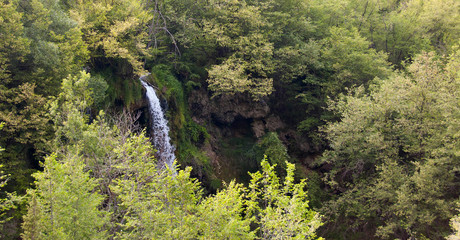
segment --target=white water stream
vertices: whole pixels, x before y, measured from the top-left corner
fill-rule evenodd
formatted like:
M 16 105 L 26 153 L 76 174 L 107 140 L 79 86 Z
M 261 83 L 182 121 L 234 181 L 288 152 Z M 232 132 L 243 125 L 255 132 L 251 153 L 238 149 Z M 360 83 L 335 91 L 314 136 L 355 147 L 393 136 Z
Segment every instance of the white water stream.
M 153 87 L 145 82 L 144 80 L 146 76 L 143 76 L 139 79 L 146 90 L 146 96 L 148 100 L 149 104 L 149 110 L 151 118 L 152 141 L 154 146 L 157 151 L 155 155 L 156 158 L 161 165 L 167 164 L 171 170 L 175 157 L 174 153 L 175 147 L 170 143 L 169 130 L 168 123 L 165 117 L 158 98 Z

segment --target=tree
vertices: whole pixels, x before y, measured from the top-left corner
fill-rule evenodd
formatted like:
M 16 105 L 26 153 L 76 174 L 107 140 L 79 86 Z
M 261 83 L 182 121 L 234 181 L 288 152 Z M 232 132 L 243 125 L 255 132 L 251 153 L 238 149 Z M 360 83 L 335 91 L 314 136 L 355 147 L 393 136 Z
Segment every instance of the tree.
M 70 155 L 58 161 L 56 154 L 46 157 L 44 164 L 44 171 L 33 174 L 36 179 L 36 189 L 28 192 L 31 199 L 28 212 L 25 216 L 23 226 L 24 230 L 23 239 L 104 239 L 106 234 L 104 230 L 105 226 L 108 222 L 107 213 L 99 210 L 104 197 L 94 190 L 98 185 L 97 180 L 91 177 L 89 173 L 85 171 L 85 165 L 80 157 Z
M 202 67 L 206 67 L 208 74 L 206 79 L 214 96 L 225 94 L 247 93 L 254 99 L 259 100 L 272 93 L 275 81 L 280 80 L 288 82 L 296 77 L 304 75 L 308 65 L 317 64 L 312 57 L 315 53 L 310 51 L 315 45 L 308 43 L 309 35 L 313 28 L 303 10 L 307 7 L 300 1 L 279 1 L 275 0 L 251 1 L 222 1 L 218 0 L 209 3 L 201 1 L 169 1 L 165 2 L 167 14 L 172 20 L 172 24 L 179 46 L 183 47 L 183 55 L 187 58 L 198 63 Z M 184 68 L 190 71 L 190 66 Z
M 79 75 L 75 76 L 70 75 L 62 81 L 62 84 L 60 94 L 50 103 L 50 115 L 54 120 L 56 136 L 55 139 L 54 147 L 57 152 L 62 147 L 74 147 L 81 139 L 82 141 L 85 132 L 88 128 L 88 124 L 87 124 L 89 116 L 85 113 L 92 104 L 91 91 L 88 86 L 90 77 L 90 74 L 82 70 Z
M 0 1 L 0 21 L 1 25 L 0 30 L 3 33 L 0 38 L 1 45 L 0 50 L 0 78 L 3 84 L 11 82 L 11 74 L 16 73 L 14 70 L 15 64 L 24 60 L 24 57 L 28 52 L 29 41 L 23 37 L 24 28 L 21 19 L 22 15 L 16 10 L 16 6 L 11 2 L 4 0 Z
M 281 176 L 283 176 L 286 169 L 286 162 L 289 162 L 290 158 L 286 148 L 278 137 L 278 134 L 275 132 L 270 132 L 265 135 L 257 145 L 264 151 L 263 154 L 270 163 L 271 164 L 276 166 L 277 173 Z
M 5 124 L 3 140 L 5 142 L 15 142 L 21 144 L 25 148 L 32 148 L 38 154 L 43 154 L 43 152 L 47 150 L 47 142 L 50 140 L 51 130 L 49 122 L 50 120 L 46 113 L 46 98 L 36 93 L 36 88 L 35 84 L 25 83 L 15 88 L 5 89 L 0 97 L 4 107 L 9 106 L 9 109 L 0 109 L 0 118 Z M 13 154 L 8 148 L 7 147 L 8 153 Z
M 17 71 L 14 79 L 17 85 L 26 82 L 32 83 L 36 85 L 38 89 L 38 94 L 43 96 L 56 95 L 61 80 L 69 74 L 75 74 L 81 69 L 88 59 L 88 53 L 86 44 L 82 40 L 81 31 L 78 25 L 61 6 L 60 1 L 30 0 L 32 1 L 18 1 L 18 9 L 23 10 L 22 20 L 25 35 L 30 43 L 30 53 L 23 64 L 17 64 L 21 71 Z
M 359 32 L 355 29 L 349 30 L 341 28 L 335 28 L 333 26 L 330 30 L 330 36 L 324 40 L 324 45 L 322 53 L 326 67 L 331 73 L 331 79 L 324 84 L 325 90 L 325 94 L 332 97 L 344 92 L 348 88 L 362 85 L 367 86 L 375 77 L 384 78 L 388 76 L 390 72 L 389 65 L 386 60 L 386 55 L 382 52 L 378 52 L 369 47 L 371 43 L 364 38 L 360 36 Z
M 29 1 L 1 1 L 0 6 L 1 37 L 0 58 L 0 120 L 5 122 L 5 127 L 2 131 L 0 141 L 5 148 L 5 152 L 0 158 L 7 171 L 11 173 L 11 181 L 8 187 L 13 187 L 20 192 L 24 192 L 31 181 L 30 174 L 39 166 L 38 162 L 49 152 L 49 141 L 53 135 L 51 120 L 47 115 L 46 103 L 49 96 L 57 94 L 61 79 L 68 74 L 80 69 L 87 59 L 86 47 L 81 40 L 79 29 L 63 10 L 60 5 L 59 1 L 48 1 L 33 0 Z
M 153 16 L 149 14 L 144 5 L 146 1 L 117 0 L 115 1 L 76 1 L 68 2 L 68 6 L 73 19 L 77 20 L 82 32 L 82 37 L 88 48 L 93 65 L 102 59 L 108 59 L 125 61 L 130 69 L 128 72 L 133 71 L 137 75 L 142 75 L 146 73 L 143 67 L 142 59 L 150 57 L 152 53 L 146 50 L 149 38 L 148 23 L 152 20 Z
M 110 220 L 107 209 L 113 206 L 111 197 L 103 195 L 108 187 L 106 181 L 110 182 L 111 178 L 101 179 L 101 172 L 110 169 L 111 165 L 102 158 L 106 157 L 110 159 L 107 155 L 113 148 L 102 149 L 110 144 L 114 144 L 112 131 L 101 118 L 97 118 L 90 125 L 87 110 L 92 104 L 92 93 L 89 87 L 90 77 L 88 73 L 81 71 L 79 75 L 75 76 L 70 75 L 62 81 L 61 92 L 49 105 L 50 115 L 54 121 L 56 136 L 51 148 L 55 153 L 45 158 L 43 165 L 44 170 L 34 174 L 36 189 L 30 189 L 28 193 L 29 201 L 28 212 L 24 217 L 22 238 L 27 239 L 102 239 L 106 238 Z M 103 203 L 109 206 L 103 209 Z M 102 165 L 108 166 L 102 170 Z M 101 158 L 98 162 L 94 158 Z
M 456 240 L 460 239 L 460 216 L 458 215 L 451 219 L 451 225 L 454 230 L 454 233 L 450 235 L 447 239 L 450 240 Z
M 11 218 L 5 217 L 8 211 L 15 208 L 15 204 L 19 201 L 21 200 L 21 198 L 16 196 L 16 194 L 12 193 L 3 192 L 3 189 L 7 183 L 9 175 L 5 174 L 3 170 L 2 171 L 3 165 L 0 165 L 0 190 L 2 190 L 2 192 L 0 192 L 0 227 L 4 228 L 3 227 L 2 225 Z M 2 129 L 4 124 L 2 121 L 0 124 L 0 129 Z M 4 151 L 4 150 L 0 145 L 0 153 Z M 0 237 L 5 237 L 5 235 L 0 233 Z
M 309 208 L 307 197 L 305 190 L 306 184 L 305 179 L 295 185 L 294 180 L 294 175 L 295 165 L 286 161 L 287 168 L 287 172 L 285 180 L 283 184 L 280 183 L 275 171 L 275 165 L 271 166 L 265 158 L 261 163 L 262 171 L 251 174 L 251 181 L 249 187 L 248 197 L 249 199 L 247 203 L 248 207 L 247 211 L 248 216 L 253 216 L 256 224 L 258 224 L 261 239 L 317 239 L 315 231 L 322 225 L 320 215 Z
M 329 123 L 325 131 L 330 142 L 331 150 L 325 152 L 322 159 L 333 166 L 332 170 L 327 174 L 328 184 L 338 193 L 338 197 L 325 206 L 324 212 L 330 217 L 334 216 L 335 221 L 347 220 L 348 224 L 361 231 L 371 231 L 371 229 L 362 229 L 365 222 L 377 225 L 377 235 L 383 238 L 398 237 L 422 237 L 439 238 L 447 233 L 447 224 L 442 224 L 452 217 L 458 194 L 448 190 L 458 187 L 457 171 L 458 163 L 458 154 L 459 106 L 457 98 L 459 92 L 458 71 L 458 55 L 453 55 L 446 69 L 433 53 L 420 55 L 408 69 L 408 75 L 396 75 L 371 87 L 371 94 L 366 94 L 361 87 L 354 95 L 349 95 L 329 106 L 341 115 L 341 121 Z
M 38 94 L 34 84 L 26 83 L 14 88 L 4 88 L 0 85 L 0 121 L 4 122 L 5 127 L 0 130 L 1 134 L 0 141 L 5 148 L 5 152 L 0 156 L 1 162 L 5 167 L 5 170 L 11 174 L 11 178 L 10 187 L 14 186 L 16 191 L 24 193 L 29 184 L 32 180 L 30 175 L 33 171 L 32 169 L 38 167 L 38 159 L 44 156 L 47 151 L 49 146 L 49 142 L 52 137 L 52 127 L 50 123 L 50 119 L 46 113 L 46 98 Z
M 244 239 L 254 239 L 254 233 L 250 231 L 250 220 L 242 217 L 244 203 L 242 186 L 232 183 L 225 189 L 215 195 L 203 199 L 202 190 L 198 182 L 190 177 L 190 167 L 183 170 L 160 170 L 153 159 L 152 146 L 145 143 L 147 139 L 142 135 L 132 136 L 126 143 L 115 150 L 124 161 L 117 166 L 123 174 L 120 178 L 116 179 L 111 189 L 119 196 L 121 210 L 124 214 L 121 223 L 121 230 L 117 234 L 118 238 L 125 239 L 140 238 L 144 237 L 153 238 L 165 238 L 188 239 L 192 238 L 205 239 L 215 238 Z
M 208 79 L 209 87 L 216 95 L 248 92 L 253 98 L 258 99 L 264 96 L 270 95 L 272 91 L 273 80 L 270 76 L 273 70 L 272 55 L 273 57 L 273 44 L 265 36 L 265 30 L 268 24 L 261 14 L 261 10 L 257 6 L 253 6 L 243 1 L 218 1 L 212 3 L 208 8 L 209 16 L 202 20 L 203 30 L 208 41 L 216 42 L 217 48 L 223 50 L 227 49 L 224 60 L 220 63 L 212 66 L 208 71 L 209 75 Z
M 114 133 L 118 129 L 109 127 L 101 115 L 89 124 L 86 109 L 91 103 L 91 93 L 88 89 L 89 74 L 82 72 L 76 77 L 70 76 L 63 81 L 62 92 L 51 105 L 51 113 L 55 120 L 56 130 L 55 153 L 45 159 L 43 172 L 35 173 L 37 189 L 29 191 L 29 205 L 28 212 L 24 219 L 24 239 L 46 239 L 50 238 L 69 239 L 89 239 L 111 237 L 124 239 L 139 238 L 195 238 L 206 239 L 211 238 L 254 239 L 258 235 L 250 229 L 253 224 L 260 225 L 260 237 L 284 238 L 291 237 L 314 239 L 315 231 L 321 224 L 317 213 L 309 209 L 306 199 L 305 182 L 293 184 L 294 165 L 287 164 L 287 176 L 283 188 L 279 182 L 273 167 L 263 160 L 263 173 L 255 173 L 249 190 L 238 184 L 230 183 L 228 187 L 215 195 L 204 198 L 198 182 L 190 177 L 190 168 L 181 171 L 159 168 L 153 157 L 154 149 L 142 131 L 140 134 Z M 272 221 L 275 217 L 279 222 Z
M 307 75 L 303 81 L 303 88 L 297 93 L 296 98 L 300 99 L 305 105 L 306 113 L 306 118 L 299 123 L 298 129 L 307 133 L 314 139 L 319 139 L 313 133 L 328 120 L 336 118 L 331 112 L 326 111 L 327 102 L 329 98 L 334 99 L 351 88 L 359 86 L 363 86 L 366 90 L 375 78 L 386 78 L 391 72 L 386 53 L 376 51 L 376 50 L 370 47 L 371 43 L 359 34 L 356 28 L 347 29 L 340 27 L 330 27 L 326 37 L 320 41 L 321 47 L 319 54 L 318 60 L 321 64 L 317 64 L 313 69 L 319 74 L 313 75 Z
M 216 194 L 203 200 L 198 207 L 198 217 L 200 224 L 198 225 L 200 233 L 200 239 L 255 239 L 256 237 L 255 232 L 250 230 L 250 225 L 253 220 L 252 218 L 242 216 L 244 211 L 245 203 L 244 195 L 246 190 L 243 186 L 232 181 L 223 189 Z
M 6 123 L 7 126 L 1 130 L 2 132 L 0 140 L 2 145 L 7 148 L 5 153 L 3 153 L 1 162 L 6 168 L 7 172 L 14 172 L 9 170 L 12 165 L 19 165 L 18 160 L 23 158 L 14 153 L 6 143 L 10 140 L 12 136 L 4 131 L 15 131 L 13 127 L 10 128 L 8 121 L 14 121 L 16 116 L 7 116 L 15 110 L 14 106 L 7 102 L 12 98 L 12 92 L 16 93 L 20 91 L 8 89 L 12 86 L 16 87 L 18 85 L 14 83 L 13 76 L 17 74 L 17 65 L 25 60 L 25 56 L 29 53 L 29 41 L 23 37 L 24 33 L 24 28 L 21 20 L 22 14 L 17 11 L 16 5 L 13 2 L 1 0 L 0 3 L 0 32 L 2 32 L 0 39 L 1 44 L 0 49 L 0 121 Z M 14 174 L 13 179 L 16 180 L 16 174 Z M 14 155 L 10 159 L 8 155 Z M 21 172 L 17 175 L 20 176 Z
M 121 205 L 126 211 L 121 231 L 118 236 L 123 239 L 144 237 L 155 238 L 189 238 L 208 239 L 212 238 L 237 239 L 253 239 L 257 236 L 264 239 L 316 239 L 315 231 L 321 224 L 319 215 L 308 207 L 308 202 L 306 199 L 305 180 L 298 184 L 293 184 L 294 165 L 288 163 L 287 176 L 284 184 L 280 184 L 273 166 L 270 166 L 266 160 L 262 161 L 263 171 L 251 174 L 252 178 L 249 190 L 233 182 L 215 195 L 209 196 L 203 199 L 197 181 L 190 178 L 190 169 L 180 170 L 175 174 L 169 170 L 160 173 L 153 162 L 145 161 L 149 158 L 136 158 L 141 151 L 136 151 L 135 144 L 128 148 L 124 147 L 122 151 L 127 151 L 128 156 L 135 157 L 123 164 L 125 175 L 117 181 L 112 190 L 120 195 Z M 254 223 L 258 228 L 259 235 L 249 229 Z
M 457 1 L 447 0 L 434 0 L 426 1 L 414 0 L 409 3 L 406 11 L 416 16 L 415 21 L 414 32 L 418 32 L 421 36 L 429 39 L 431 43 L 440 54 L 453 54 L 452 47 L 457 44 L 459 33 L 460 35 L 460 27 L 458 26 L 460 22 L 460 11 L 459 9 L 460 5 Z

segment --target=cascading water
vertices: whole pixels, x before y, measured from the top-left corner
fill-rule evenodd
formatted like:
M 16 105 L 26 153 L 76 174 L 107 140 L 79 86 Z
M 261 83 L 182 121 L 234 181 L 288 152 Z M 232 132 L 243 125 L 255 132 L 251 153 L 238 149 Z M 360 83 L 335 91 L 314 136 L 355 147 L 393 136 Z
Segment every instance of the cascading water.
M 172 170 L 172 166 L 175 159 L 174 150 L 175 150 L 174 146 L 170 144 L 169 129 L 166 119 L 162 110 L 159 99 L 156 94 L 154 88 L 145 82 L 144 80 L 147 75 L 141 77 L 140 80 L 142 84 L 146 90 L 146 96 L 148 100 L 149 104 L 149 109 L 151 117 L 151 125 L 153 142 L 154 146 L 157 150 L 155 155 L 157 159 L 160 163 L 166 163 Z

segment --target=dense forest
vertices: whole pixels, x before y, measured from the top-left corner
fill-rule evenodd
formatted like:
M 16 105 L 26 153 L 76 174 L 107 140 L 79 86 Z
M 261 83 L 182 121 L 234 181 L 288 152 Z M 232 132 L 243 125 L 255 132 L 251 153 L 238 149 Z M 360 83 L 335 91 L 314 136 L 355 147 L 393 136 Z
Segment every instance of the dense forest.
M 46 0 L 0 0 L 0 239 L 460 239 L 460 0 Z M 164 162 L 157 146 L 146 92 L 141 78 L 155 89 L 166 117 L 176 160 L 171 166 Z

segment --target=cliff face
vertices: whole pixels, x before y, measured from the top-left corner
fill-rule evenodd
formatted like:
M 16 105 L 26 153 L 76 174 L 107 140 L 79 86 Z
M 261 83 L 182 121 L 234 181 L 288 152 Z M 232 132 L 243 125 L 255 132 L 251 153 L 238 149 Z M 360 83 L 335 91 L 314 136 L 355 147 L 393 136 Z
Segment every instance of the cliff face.
M 234 178 L 244 181 L 245 175 L 250 171 L 257 167 L 257 162 L 261 159 L 252 159 L 249 155 L 253 148 L 264 135 L 269 132 L 277 132 L 281 140 L 291 153 L 295 154 L 294 158 L 298 158 L 301 162 L 306 164 L 311 160 L 308 153 L 312 150 L 304 137 L 299 134 L 295 126 L 288 126 L 270 106 L 268 99 L 263 99 L 259 101 L 254 101 L 247 95 L 240 94 L 230 95 L 222 95 L 211 98 L 211 94 L 204 88 L 199 88 L 190 92 L 188 99 L 188 104 L 192 117 L 193 121 L 205 127 L 210 136 L 209 142 L 203 145 L 201 149 L 205 151 L 207 156 L 210 158 L 213 169 L 218 178 L 228 181 Z
M 189 106 L 195 121 L 199 123 L 212 123 L 218 126 L 225 128 L 230 126 L 238 120 L 241 119 L 250 120 L 266 118 L 270 113 L 270 108 L 265 101 L 252 101 L 247 95 L 223 95 L 217 96 L 211 99 L 208 92 L 202 88 L 192 92 L 189 97 Z

